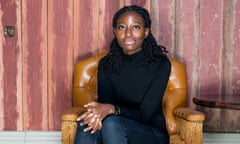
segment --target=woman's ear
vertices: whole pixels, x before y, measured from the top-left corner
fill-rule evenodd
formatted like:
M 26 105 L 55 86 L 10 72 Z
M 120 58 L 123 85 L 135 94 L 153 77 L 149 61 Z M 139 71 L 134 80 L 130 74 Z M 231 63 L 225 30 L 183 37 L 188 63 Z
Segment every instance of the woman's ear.
M 145 38 L 149 35 L 150 29 L 151 28 L 145 28 Z

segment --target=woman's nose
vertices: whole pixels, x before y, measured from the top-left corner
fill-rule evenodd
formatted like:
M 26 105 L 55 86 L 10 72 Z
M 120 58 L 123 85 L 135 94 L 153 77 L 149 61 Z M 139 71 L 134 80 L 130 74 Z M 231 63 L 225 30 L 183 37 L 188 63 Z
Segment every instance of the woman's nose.
M 132 29 L 131 28 L 127 28 L 126 32 L 126 36 L 131 36 L 132 34 Z

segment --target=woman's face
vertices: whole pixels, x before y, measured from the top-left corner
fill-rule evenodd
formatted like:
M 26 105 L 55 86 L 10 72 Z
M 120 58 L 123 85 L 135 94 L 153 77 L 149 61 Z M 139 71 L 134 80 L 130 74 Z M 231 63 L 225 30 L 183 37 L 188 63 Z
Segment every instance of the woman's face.
M 122 49 L 125 54 L 130 55 L 131 55 L 141 50 L 142 48 L 142 44 L 145 37 L 147 37 L 147 36 L 149 32 L 149 28 L 145 28 L 144 21 L 140 14 L 137 13 L 132 11 L 128 11 L 124 13 L 118 18 L 116 26 L 114 29 L 114 33 L 118 43 Z

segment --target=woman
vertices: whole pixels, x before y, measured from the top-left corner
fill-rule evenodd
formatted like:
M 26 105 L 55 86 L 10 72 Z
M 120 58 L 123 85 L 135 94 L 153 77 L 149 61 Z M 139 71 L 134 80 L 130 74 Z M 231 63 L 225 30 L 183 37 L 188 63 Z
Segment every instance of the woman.
M 124 7 L 115 13 L 112 24 L 114 35 L 115 36 L 110 45 L 110 51 L 105 57 L 100 60 L 98 68 L 98 101 L 89 103 L 83 106 L 88 110 L 78 118 L 79 123 L 78 125 L 75 144 L 159 144 L 168 144 L 169 140 L 162 108 L 162 101 L 165 89 L 167 84 L 171 69 L 171 65 L 166 55 L 167 51 L 163 46 L 159 46 L 156 41 L 151 32 L 151 22 L 149 14 L 146 9 L 135 5 Z

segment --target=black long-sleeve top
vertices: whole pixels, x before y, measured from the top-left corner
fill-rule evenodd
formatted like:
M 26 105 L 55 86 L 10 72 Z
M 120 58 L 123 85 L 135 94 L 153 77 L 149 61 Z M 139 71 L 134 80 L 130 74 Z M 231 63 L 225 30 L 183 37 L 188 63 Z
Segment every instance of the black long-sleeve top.
M 112 71 L 104 65 L 104 61 L 106 58 L 101 59 L 99 63 L 98 72 L 98 101 L 102 103 L 107 103 L 119 106 L 121 111 L 120 115 L 130 118 L 134 119 L 143 123 L 158 127 L 162 129 L 166 129 L 164 117 L 162 107 L 162 101 L 164 93 L 169 77 L 171 69 L 171 65 L 167 57 L 163 56 L 154 60 L 147 64 L 143 64 L 142 60 L 143 56 L 143 50 L 132 55 L 123 55 L 123 61 L 124 63 L 121 67 L 119 73 L 112 73 Z

